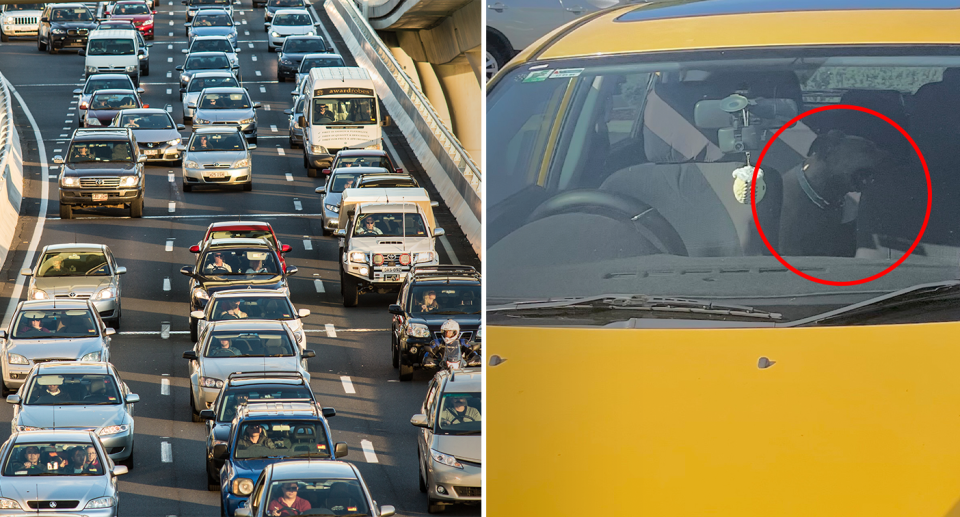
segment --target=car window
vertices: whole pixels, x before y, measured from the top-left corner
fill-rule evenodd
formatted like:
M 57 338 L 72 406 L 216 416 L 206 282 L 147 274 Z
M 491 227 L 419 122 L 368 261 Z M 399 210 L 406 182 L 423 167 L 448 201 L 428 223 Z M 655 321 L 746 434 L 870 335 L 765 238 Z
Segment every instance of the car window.
M 371 156 L 343 156 L 338 159 L 337 163 L 337 167 L 378 167 L 386 170 L 382 172 L 389 172 L 393 171 L 389 158 L 384 155 L 375 155 Z
M 151 12 L 145 4 L 119 4 L 114 9 L 112 13 L 114 15 L 137 15 L 150 14 Z
M 12 448 L 5 461 L 3 476 L 98 476 L 104 474 L 104 461 L 96 447 L 88 443 L 69 443 L 57 442 L 51 443 L 28 442 L 15 444 Z
M 98 335 L 95 319 L 87 309 L 35 309 L 31 308 L 20 312 L 17 316 L 12 337 L 16 339 L 50 339 L 83 338 L 94 337 Z
M 67 163 L 110 162 L 129 162 L 133 161 L 133 155 L 131 146 L 129 142 L 124 141 L 94 142 L 84 141 L 82 142 L 74 142 L 71 146 L 68 154 Z
M 205 88 L 222 87 L 238 87 L 240 86 L 235 77 L 230 76 L 228 77 L 217 77 L 197 78 L 191 81 L 188 91 L 191 92 L 197 92 L 201 91 Z
M 94 21 L 94 17 L 88 8 L 81 7 L 75 8 L 57 8 L 52 10 L 49 17 L 51 22 L 80 21 Z
M 286 40 L 282 49 L 282 52 L 287 53 L 300 53 L 323 52 L 327 50 L 325 43 L 320 37 L 312 37 L 310 38 L 295 38 Z
M 271 399 L 312 399 L 310 389 L 302 387 L 276 388 L 277 387 L 264 388 L 260 387 L 246 388 L 232 388 L 225 393 L 219 409 L 218 417 L 218 421 L 223 422 L 231 422 L 236 415 L 236 411 L 238 406 L 252 400 L 268 401 Z
M 313 98 L 313 125 L 342 124 L 356 124 L 367 125 L 376 123 L 376 101 L 372 98 Z
M 305 5 L 303 0 L 270 0 L 267 4 L 268 7 L 282 7 L 286 8 L 293 7 L 302 7 Z
M 129 78 L 118 78 L 116 79 L 92 79 L 88 81 L 83 91 L 84 94 L 91 94 L 97 90 L 108 89 L 115 89 L 134 90 L 134 86 L 132 82 Z
M 438 431 L 454 432 L 458 434 L 480 434 L 482 422 L 481 412 L 481 396 L 480 392 L 458 393 L 444 392 L 441 397 L 438 404 L 439 412 L 437 423 Z
M 99 374 L 43 374 L 34 376 L 28 385 L 24 402 L 27 405 L 118 405 L 123 403 L 116 381 L 111 375 Z
M 167 114 L 159 113 L 151 114 L 127 114 L 122 117 L 119 125 L 125 127 L 130 127 L 136 129 L 175 129 L 173 121 Z
M 295 355 L 294 345 L 285 331 L 277 330 L 274 331 L 246 332 L 242 333 L 221 331 L 214 332 L 209 338 L 205 357 L 223 358 L 238 357 L 290 357 Z
M 353 234 L 357 236 L 414 237 L 422 237 L 427 235 L 426 226 L 422 217 L 418 214 L 409 213 L 405 214 L 399 213 L 369 213 L 357 218 Z
M 228 40 L 224 39 L 213 39 L 209 40 L 197 40 L 191 48 L 191 52 L 224 52 L 233 53 L 234 49 Z
M 87 54 L 90 55 L 130 55 L 134 53 L 134 43 L 132 39 L 126 38 L 103 39 L 98 38 L 89 40 Z
M 460 314 L 480 314 L 480 303 L 481 289 L 479 285 L 448 285 L 416 285 L 411 290 L 412 295 L 410 313 L 415 314 L 431 314 L 438 315 L 447 314 L 451 315 Z
M 367 180 L 362 178 L 357 188 L 414 188 L 418 187 L 417 183 L 411 177 L 404 178 L 382 178 Z
M 267 297 L 251 295 L 242 297 L 216 298 L 211 309 L 210 321 L 215 321 L 235 319 L 296 320 L 296 315 L 288 298 L 275 296 Z
M 204 109 L 251 109 L 251 104 L 245 93 L 206 93 L 201 97 L 198 107 Z
M 232 133 L 210 133 L 194 134 L 187 149 L 192 152 L 215 151 L 242 151 L 246 149 L 242 138 L 238 132 Z
M 107 258 L 102 252 L 79 252 L 68 251 L 64 252 L 47 252 L 42 256 L 36 277 L 96 276 L 109 276 L 111 271 Z
M 325 429 L 319 421 L 285 419 L 259 420 L 241 423 L 238 431 L 234 451 L 234 459 L 244 459 L 276 457 L 330 458 L 331 454 Z
M 205 239 L 206 240 L 212 239 L 233 238 L 245 238 L 264 239 L 268 241 L 274 248 L 278 248 L 278 244 L 273 233 L 269 230 L 263 230 L 252 229 L 248 230 L 216 230 L 211 232 Z
M 5 7 L 5 12 L 27 11 L 38 10 L 43 10 L 45 4 L 7 4 Z
M 334 58 L 311 58 L 302 60 L 300 69 L 300 73 L 308 73 L 311 68 L 334 67 L 341 67 L 345 66 L 343 61 L 340 57 Z
M 269 487 L 267 498 L 267 512 L 278 511 L 285 507 L 280 499 L 292 495 L 295 491 L 297 497 L 303 500 L 302 507 L 307 509 L 303 513 L 309 515 L 336 515 L 357 516 L 372 515 L 362 488 L 358 480 L 354 479 L 322 479 L 299 478 L 287 480 L 274 480 Z
M 293 13 L 289 14 L 284 14 L 276 16 L 273 20 L 272 24 L 276 26 L 298 26 L 313 25 L 313 20 L 309 14 Z
M 90 102 L 90 110 L 108 110 L 131 109 L 140 107 L 135 92 L 123 93 L 109 93 L 95 92 Z
M 332 185 L 329 191 L 331 193 L 342 193 L 347 188 L 355 188 L 356 181 L 360 174 L 361 173 L 353 173 L 341 172 L 338 170 L 334 175 L 332 182 Z
M 218 27 L 231 26 L 233 25 L 228 15 L 220 14 L 212 14 L 200 15 L 198 14 L 193 21 L 193 27 Z
M 225 55 L 221 54 L 220 55 L 206 56 L 192 56 L 188 57 L 185 67 L 186 70 L 198 70 L 211 69 L 230 68 L 229 60 Z

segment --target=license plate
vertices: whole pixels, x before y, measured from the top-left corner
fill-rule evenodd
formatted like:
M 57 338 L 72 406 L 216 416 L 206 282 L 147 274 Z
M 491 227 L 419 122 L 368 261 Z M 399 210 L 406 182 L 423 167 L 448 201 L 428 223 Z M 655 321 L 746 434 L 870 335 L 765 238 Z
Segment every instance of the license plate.
M 207 173 L 208 177 L 215 178 L 223 178 L 227 176 L 227 172 L 225 171 L 213 171 L 215 172 L 211 172 Z
M 403 272 L 403 268 L 399 267 L 384 267 L 380 270 L 384 273 L 399 273 Z
M 95 201 L 105 201 L 108 199 L 108 195 L 105 193 L 96 193 L 92 194 L 92 200 Z
M 160 151 L 158 150 L 146 150 L 145 149 L 144 154 L 150 156 L 154 156 L 158 155 Z

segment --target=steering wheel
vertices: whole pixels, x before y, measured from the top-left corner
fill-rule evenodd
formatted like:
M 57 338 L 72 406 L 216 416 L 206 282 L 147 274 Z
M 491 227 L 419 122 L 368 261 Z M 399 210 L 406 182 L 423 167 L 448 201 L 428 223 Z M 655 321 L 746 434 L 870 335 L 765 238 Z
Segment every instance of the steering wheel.
M 279 517 L 286 517 L 299 516 L 300 512 L 296 509 L 291 507 L 286 507 L 280 510 Z
M 567 213 L 589 213 L 631 223 L 637 231 L 653 244 L 660 252 L 673 255 L 687 256 L 688 252 L 678 232 L 656 209 L 635 198 L 617 193 L 588 189 L 566 191 L 543 202 L 528 216 L 527 224 L 549 216 Z

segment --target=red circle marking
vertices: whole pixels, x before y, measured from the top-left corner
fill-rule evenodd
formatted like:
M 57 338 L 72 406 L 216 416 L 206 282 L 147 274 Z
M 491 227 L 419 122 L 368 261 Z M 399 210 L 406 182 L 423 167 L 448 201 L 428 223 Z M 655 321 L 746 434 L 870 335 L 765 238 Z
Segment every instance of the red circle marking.
M 932 203 L 932 187 L 930 175 L 927 164 L 918 146 L 908 133 L 894 121 L 879 112 L 860 106 L 840 104 L 815 108 L 800 114 L 789 121 L 777 131 L 764 147 L 755 165 L 751 183 L 751 204 L 753 219 L 759 234 L 765 245 L 781 264 L 797 275 L 808 280 L 825 285 L 838 286 L 850 286 L 863 284 L 880 278 L 899 267 L 914 250 L 920 242 L 929 221 Z M 928 196 L 924 221 L 916 238 L 909 249 L 893 264 L 882 271 L 866 278 L 847 281 L 834 281 L 818 278 L 800 271 L 785 260 L 770 244 L 762 229 L 757 213 L 756 200 L 756 182 L 761 163 L 770 146 L 786 129 L 807 116 L 816 113 L 835 109 L 848 109 L 867 113 L 880 118 L 898 130 L 909 142 L 919 157 L 925 174 Z

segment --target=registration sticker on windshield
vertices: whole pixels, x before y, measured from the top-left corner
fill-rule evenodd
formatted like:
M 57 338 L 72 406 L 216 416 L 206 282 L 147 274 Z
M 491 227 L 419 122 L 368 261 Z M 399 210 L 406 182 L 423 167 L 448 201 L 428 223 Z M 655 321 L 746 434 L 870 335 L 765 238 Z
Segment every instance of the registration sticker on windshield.
M 559 69 L 553 70 L 549 77 L 550 79 L 561 78 L 567 78 L 580 76 L 584 69 L 585 68 L 569 68 L 567 69 Z

